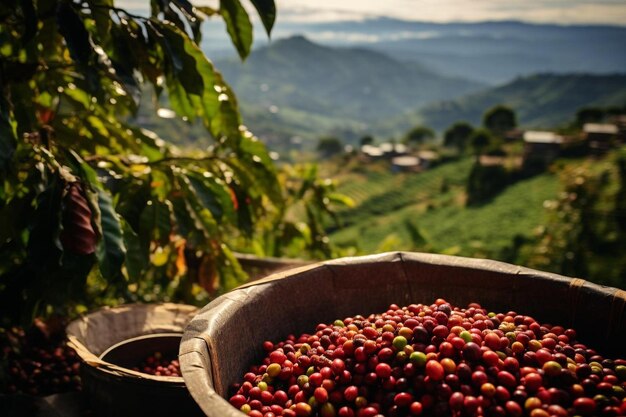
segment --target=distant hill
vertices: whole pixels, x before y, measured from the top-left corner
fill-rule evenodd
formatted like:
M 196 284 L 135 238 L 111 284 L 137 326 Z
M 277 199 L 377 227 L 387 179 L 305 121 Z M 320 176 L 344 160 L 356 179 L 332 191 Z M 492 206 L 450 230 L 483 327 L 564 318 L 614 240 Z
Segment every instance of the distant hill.
M 222 59 L 215 62 L 237 94 L 246 124 L 274 150 L 283 151 L 300 147 L 313 149 L 319 136 L 332 134 L 353 145 L 363 134 L 373 134 L 379 139 L 396 138 L 420 122 L 441 131 L 457 120 L 466 120 L 478 125 L 484 111 L 497 104 L 507 104 L 515 109 L 522 126 L 552 128 L 571 121 L 577 109 L 587 106 L 626 105 L 626 74 L 608 74 L 604 75 L 581 73 L 566 74 L 544 73 L 519 77 L 505 84 L 494 87 L 458 78 L 444 76 L 412 61 L 402 61 L 363 47 L 330 47 L 320 45 L 300 36 L 274 40 L 270 45 L 255 50 L 243 64 L 237 59 Z M 510 33 L 526 33 L 529 27 L 539 26 L 541 32 L 550 30 L 544 25 L 504 23 L 457 24 L 462 27 L 507 29 Z M 185 127 L 172 129 L 181 133 L 181 144 L 202 140 L 203 130 Z M 419 24 L 415 22 L 403 22 L 408 27 L 444 27 L 450 30 L 454 25 Z M 164 122 L 153 116 L 145 115 L 145 125 L 152 128 Z M 599 53 L 589 58 L 599 67 L 605 64 Z M 398 22 L 386 20 L 390 33 L 398 29 Z M 620 32 L 621 28 L 599 27 L 594 30 Z M 590 31 L 594 28 L 571 27 L 572 31 Z M 554 27 L 554 32 L 561 33 L 569 28 Z M 385 28 L 384 21 L 377 21 L 382 26 L 377 29 L 381 34 Z M 361 23 L 352 23 L 350 27 L 360 27 Z
M 319 39 L 325 43 L 335 45 L 355 46 L 359 45 L 385 53 L 398 60 L 415 61 L 445 75 L 474 79 L 494 85 L 510 81 L 516 77 L 542 72 L 563 73 L 580 72 L 598 74 L 606 74 L 623 71 L 626 66 L 626 27 L 598 25 L 578 25 L 534 24 L 515 21 L 500 21 L 469 23 L 441 23 L 408 21 L 385 18 L 374 18 L 360 21 L 335 22 L 312 24 L 300 29 L 314 40 Z
M 514 21 L 458 22 L 443 23 L 411 21 L 381 17 L 373 17 L 368 19 L 324 22 L 307 22 L 300 20 L 278 19 L 272 35 L 274 39 L 289 37 L 295 34 L 302 34 L 314 42 L 328 46 L 363 47 L 381 52 L 397 60 L 417 62 L 440 74 L 476 80 L 497 86 L 518 77 L 543 72 L 560 73 L 564 74 L 576 72 L 598 74 L 621 72 L 626 68 L 626 26 L 539 24 Z M 234 50 L 221 25 L 210 20 L 205 25 L 207 32 L 201 47 L 213 58 L 229 53 L 234 55 Z M 261 26 L 257 25 L 255 29 L 255 47 L 261 47 L 268 42 Z
M 457 78 L 442 76 L 415 63 L 398 61 L 378 52 L 363 48 L 337 48 L 318 45 L 300 35 L 275 41 L 271 45 L 255 50 L 243 64 L 235 59 L 217 60 L 216 65 L 236 92 L 242 105 L 246 123 L 258 134 L 276 135 L 277 125 L 291 133 L 306 134 L 306 126 L 321 123 L 322 127 L 342 129 L 362 125 L 393 116 L 424 104 L 444 99 L 450 99 L 484 87 L 479 83 Z M 270 120 L 274 132 L 265 130 Z M 319 133 L 319 126 L 314 126 Z
M 381 133 L 390 131 L 401 132 L 418 123 L 422 123 L 439 130 L 444 129 L 456 121 L 463 120 L 476 124 L 480 124 L 483 113 L 492 106 L 499 104 L 508 105 L 516 111 L 520 125 L 530 128 L 552 128 L 571 121 L 579 107 L 596 106 L 626 105 L 626 75 L 600 75 L 578 74 L 561 75 L 551 74 L 538 74 L 531 76 L 520 78 L 501 86 L 465 96 L 461 98 L 428 105 L 377 126 L 376 130 Z

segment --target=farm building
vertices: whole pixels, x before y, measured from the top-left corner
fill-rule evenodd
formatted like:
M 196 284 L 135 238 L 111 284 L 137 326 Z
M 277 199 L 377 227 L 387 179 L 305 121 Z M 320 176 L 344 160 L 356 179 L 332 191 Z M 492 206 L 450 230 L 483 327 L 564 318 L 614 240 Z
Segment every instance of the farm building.
M 544 169 L 555 159 L 559 156 L 561 150 L 561 146 L 563 142 L 563 137 L 550 131 L 526 131 L 523 136 L 524 144 L 523 163 L 523 169 L 527 171 L 540 171 Z
M 418 172 L 421 170 L 420 161 L 418 157 L 407 155 L 393 157 L 391 161 L 391 166 L 392 172 L 396 173 L 403 172 Z
M 384 158 L 389 159 L 393 158 L 397 156 L 405 155 L 407 152 L 407 148 L 404 144 L 384 143 L 378 146 L 370 145 L 363 145 L 361 148 L 361 153 L 365 156 L 371 159 L 375 159 Z
M 424 150 L 417 153 L 417 157 L 420 161 L 420 165 L 423 169 L 427 169 L 431 167 L 439 158 L 439 156 L 436 152 L 428 150 Z
M 371 145 L 363 145 L 361 148 L 361 153 L 366 157 L 372 159 L 378 159 L 383 157 L 384 153 L 380 147 Z
M 591 123 L 583 124 L 583 137 L 588 143 L 590 149 L 595 153 L 605 153 L 612 147 L 618 136 L 619 130 L 617 125 L 605 123 L 606 124 Z

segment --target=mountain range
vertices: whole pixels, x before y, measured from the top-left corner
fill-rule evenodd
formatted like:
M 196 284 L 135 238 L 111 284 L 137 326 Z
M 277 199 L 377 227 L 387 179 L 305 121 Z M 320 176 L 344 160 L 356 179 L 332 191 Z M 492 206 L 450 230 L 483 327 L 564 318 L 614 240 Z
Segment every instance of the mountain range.
M 474 80 L 493 85 L 499 85 L 510 81 L 515 78 L 541 72 L 564 73 L 580 72 L 598 74 L 621 72 L 626 68 L 626 26 L 594 25 L 539 24 L 516 21 L 459 22 L 443 23 L 412 21 L 380 17 L 361 20 L 320 22 L 293 21 L 278 19 L 272 33 L 272 40 L 268 39 L 259 24 L 255 29 L 255 48 L 261 48 L 273 44 L 274 40 L 302 34 L 314 42 L 328 46 L 362 47 L 384 53 L 398 60 L 417 62 L 440 74 Z M 202 46 L 209 57 L 215 58 L 234 53 L 234 49 L 227 38 L 222 26 L 210 21 L 205 23 L 206 36 Z
M 362 47 L 326 46 L 314 43 L 301 35 L 275 41 L 254 51 L 244 63 L 228 58 L 217 60 L 216 65 L 237 93 L 241 103 L 245 123 L 274 148 L 290 147 L 290 141 L 316 143 L 315 139 L 326 134 L 337 135 L 347 142 L 354 142 L 363 135 L 370 133 L 384 137 L 401 134 L 416 124 L 425 124 L 440 131 L 459 119 L 478 123 L 485 110 L 497 104 L 506 104 L 515 109 L 523 126 L 548 128 L 569 122 L 580 107 L 596 105 L 626 105 L 626 75 L 574 73 L 565 74 L 545 73 L 521 76 L 500 85 L 494 86 L 458 77 L 447 76 L 415 61 L 400 60 L 378 51 Z
M 519 124 L 525 128 L 550 129 L 573 121 L 576 111 L 583 107 L 608 107 L 613 106 L 626 107 L 626 74 L 597 75 L 587 74 L 559 74 L 545 73 L 518 78 L 506 84 L 455 99 L 433 103 L 398 116 L 376 126 L 375 130 L 385 135 L 391 131 L 404 132 L 416 124 L 423 124 L 438 130 L 443 130 L 456 121 L 465 120 L 478 126 L 481 122 L 482 116 L 487 109 L 499 104 L 504 104 L 515 110 Z
M 378 18 L 361 21 L 323 23 L 310 27 L 304 27 L 303 31 L 314 40 L 334 45 L 363 46 L 385 53 L 397 59 L 418 62 L 442 74 L 462 77 L 495 85 L 503 84 L 517 77 L 542 72 L 563 73 L 580 72 L 598 74 L 606 74 L 622 71 L 626 68 L 626 27 L 594 25 L 535 24 L 515 21 L 500 21 L 469 23 L 440 23 L 407 21 L 385 18 Z
M 237 93 L 240 99 L 246 119 L 255 123 L 264 116 L 272 118 L 282 118 L 285 125 L 283 111 L 287 113 L 287 119 L 300 116 L 311 121 L 322 119 L 321 123 L 334 128 L 366 126 L 374 120 L 381 120 L 434 101 L 449 99 L 484 88 L 483 84 L 461 78 L 442 76 L 415 63 L 399 61 L 379 52 L 364 48 L 330 47 L 316 44 L 301 36 L 296 36 L 274 42 L 269 46 L 258 49 L 243 63 L 235 59 L 217 60 L 216 65 Z M 308 130 L 295 120 L 293 128 Z M 335 124 L 329 119 L 337 119 Z

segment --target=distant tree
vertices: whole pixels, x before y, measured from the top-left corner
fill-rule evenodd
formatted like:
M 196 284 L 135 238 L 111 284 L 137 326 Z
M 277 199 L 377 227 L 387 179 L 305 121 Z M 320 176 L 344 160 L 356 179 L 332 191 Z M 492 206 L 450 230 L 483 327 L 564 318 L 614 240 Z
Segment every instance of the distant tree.
M 585 107 L 578 110 L 576 114 L 576 124 L 580 127 L 587 123 L 597 123 L 601 122 L 604 118 L 605 114 L 605 110 L 601 108 L 597 107 Z
M 614 116 L 622 115 L 626 114 L 626 105 L 622 105 L 624 106 L 610 106 L 604 109 L 605 111 L 605 116 L 609 117 Z
M 514 111 L 509 107 L 502 105 L 497 105 L 486 112 L 483 117 L 483 126 L 488 129 L 494 134 L 500 136 L 504 135 L 505 132 L 514 128 L 517 126 L 516 116 Z
M 321 156 L 325 157 L 329 157 L 337 154 L 343 151 L 343 144 L 339 139 L 335 137 L 330 136 L 328 137 L 324 137 L 320 138 L 317 146 L 317 150 Z
M 374 139 L 371 135 L 368 135 L 364 136 L 360 139 L 359 143 L 361 147 L 367 145 L 371 145 L 374 143 Z
M 473 126 L 466 122 L 457 122 L 452 125 L 445 131 L 444 136 L 444 146 L 457 148 L 458 150 L 462 151 L 468 146 L 468 141 L 474 130 Z
M 466 190 L 467 194 L 467 206 L 479 205 L 487 202 L 507 187 L 510 182 L 510 176 L 506 169 L 501 165 L 483 166 L 479 163 L 475 163 L 468 178 Z
M 495 143 L 495 139 L 489 130 L 485 129 L 476 129 L 469 138 L 469 144 L 475 155 L 478 156 L 485 152 L 485 151 Z
M 407 132 L 404 138 L 404 142 L 407 144 L 420 144 L 429 139 L 433 139 L 435 136 L 435 132 L 430 128 L 426 126 L 418 125 L 413 128 Z

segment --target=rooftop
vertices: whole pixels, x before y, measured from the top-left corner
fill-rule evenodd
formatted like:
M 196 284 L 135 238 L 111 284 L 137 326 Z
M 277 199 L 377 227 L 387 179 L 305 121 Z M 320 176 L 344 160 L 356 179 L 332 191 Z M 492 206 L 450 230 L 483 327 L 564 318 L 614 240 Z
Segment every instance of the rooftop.
M 362 146 L 361 150 L 364 154 L 369 156 L 372 157 L 379 157 L 383 155 L 385 153 L 379 147 L 370 145 L 365 145 L 363 146 Z
M 534 143 L 557 144 L 561 144 L 563 141 L 563 137 L 554 133 L 550 131 L 526 131 L 523 135 L 524 141 L 528 143 Z
M 618 127 L 613 124 L 603 124 L 591 123 L 587 123 L 583 125 L 583 131 L 586 133 L 593 133 L 614 134 L 618 134 Z
M 411 156 L 399 156 L 392 159 L 392 164 L 399 167 L 411 167 L 418 166 L 419 164 L 419 160 L 417 157 Z
M 385 153 L 389 153 L 393 152 L 400 153 L 404 153 L 408 150 L 404 144 L 397 144 L 388 142 L 380 144 L 380 149 Z
M 436 152 L 428 150 L 425 150 L 418 152 L 418 155 L 419 159 L 426 160 L 436 160 L 440 157 L 439 156 Z

